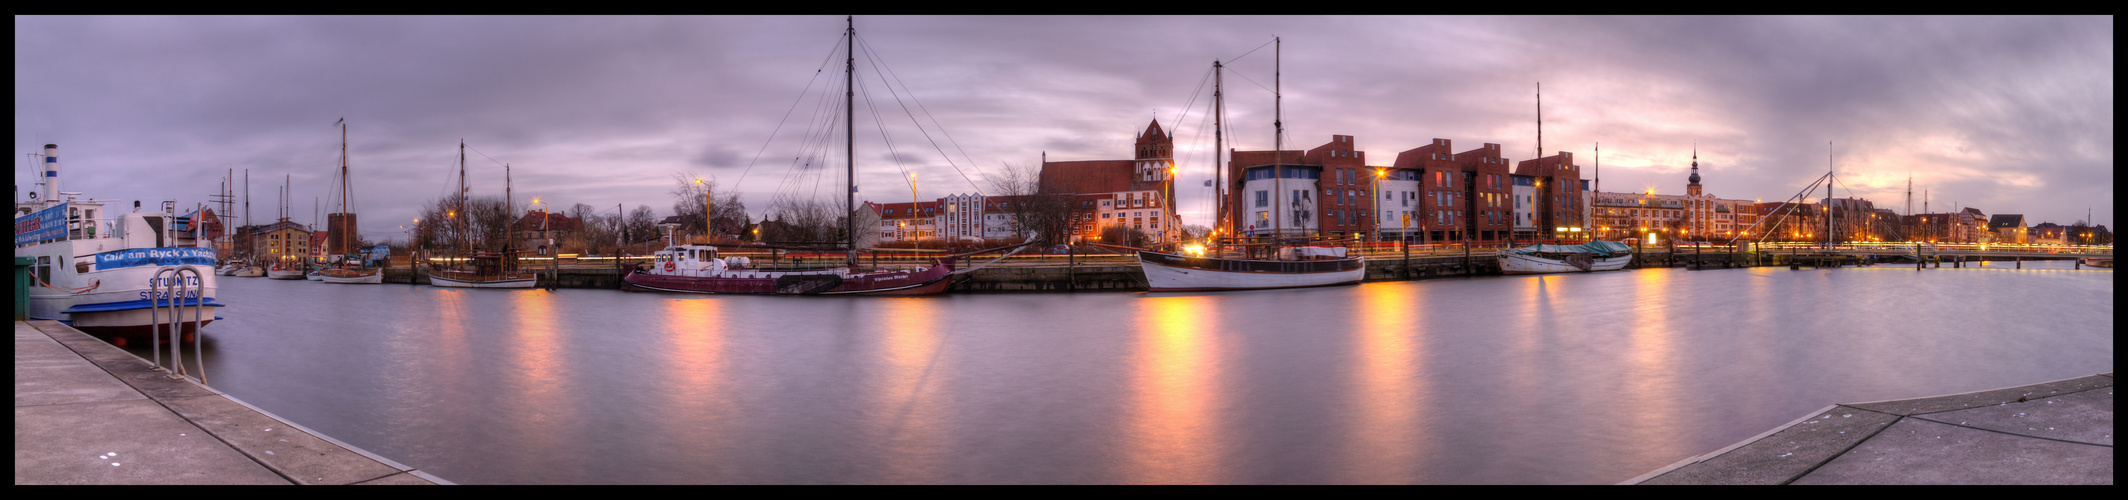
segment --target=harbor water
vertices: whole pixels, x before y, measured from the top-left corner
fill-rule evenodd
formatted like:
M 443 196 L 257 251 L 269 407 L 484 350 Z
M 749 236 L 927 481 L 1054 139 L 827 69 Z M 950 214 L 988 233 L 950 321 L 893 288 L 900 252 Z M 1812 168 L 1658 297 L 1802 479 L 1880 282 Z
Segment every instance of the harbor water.
M 2061 261 L 1920 270 L 1892 265 L 1831 269 L 1644 270 L 1572 275 L 1460 278 L 1311 289 L 1208 293 L 962 294 L 924 298 L 698 296 L 594 290 L 479 290 L 226 278 L 218 291 L 226 319 L 208 326 L 207 375 L 215 389 L 351 444 L 460 484 L 825 483 L 1236 483 L 1609 484 L 1737 442 L 1829 404 L 1927 396 L 2033 383 L 2113 371 L 2113 274 Z

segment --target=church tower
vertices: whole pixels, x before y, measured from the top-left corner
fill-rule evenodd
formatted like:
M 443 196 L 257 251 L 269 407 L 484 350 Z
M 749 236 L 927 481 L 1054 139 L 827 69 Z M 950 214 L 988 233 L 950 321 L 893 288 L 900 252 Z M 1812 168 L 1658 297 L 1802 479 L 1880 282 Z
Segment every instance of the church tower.
M 1693 152 L 1693 160 L 1691 166 L 1691 173 L 1688 179 L 1687 192 L 1688 196 L 1699 196 L 1702 194 L 1701 177 L 1698 172 L 1698 165 L 1696 151 L 1696 146 Z
M 1137 139 L 1135 146 L 1135 178 L 1142 182 L 1155 182 L 1167 180 L 1169 169 L 1173 164 L 1173 135 L 1165 133 L 1155 118 Z

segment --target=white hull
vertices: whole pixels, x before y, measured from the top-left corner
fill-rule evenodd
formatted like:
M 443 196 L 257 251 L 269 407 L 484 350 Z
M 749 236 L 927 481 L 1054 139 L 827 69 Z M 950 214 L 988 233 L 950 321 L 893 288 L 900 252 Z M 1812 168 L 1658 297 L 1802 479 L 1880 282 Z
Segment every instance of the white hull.
M 1619 270 L 1630 262 L 1632 257 L 1630 254 L 1594 259 L 1589 269 L 1583 270 L 1560 260 L 1536 257 L 1508 252 L 1501 252 L 1499 259 L 1503 274 L 1521 274 L 1572 273 Z
M 304 278 L 309 281 L 323 281 L 323 275 L 315 273 L 305 274 Z
M 1244 290 L 1333 286 L 1359 283 L 1365 276 L 1365 264 L 1349 270 L 1318 272 L 1268 272 L 1228 271 L 1169 265 L 1141 260 L 1141 268 L 1147 279 L 1149 290 L 1155 292 Z
M 32 284 L 28 291 L 28 319 L 63 321 L 92 334 L 112 330 L 142 329 L 148 326 L 148 309 L 151 299 L 160 298 L 167 302 L 164 283 L 150 283 L 163 265 L 148 264 L 106 269 L 93 266 L 86 272 L 76 272 L 73 262 L 94 262 L 99 251 L 118 250 L 124 242 L 114 238 L 65 241 L 15 248 L 16 255 L 30 257 L 44 256 L 63 264 L 50 266 L 50 276 L 39 276 L 48 286 Z M 206 319 L 211 321 L 219 303 L 214 301 L 217 277 L 210 265 L 183 265 L 199 273 L 197 283 L 187 274 L 186 279 L 189 290 L 183 297 L 196 302 L 203 298 L 207 303 Z M 192 314 L 187 307 L 187 319 Z
M 365 274 L 348 277 L 337 277 L 329 275 L 324 276 L 320 279 L 326 283 L 349 284 L 382 284 L 382 271 L 376 271 Z
M 513 279 L 484 281 L 471 281 L 446 278 L 431 274 L 429 278 L 431 285 L 442 287 L 479 288 L 527 289 L 536 288 L 536 278 Z

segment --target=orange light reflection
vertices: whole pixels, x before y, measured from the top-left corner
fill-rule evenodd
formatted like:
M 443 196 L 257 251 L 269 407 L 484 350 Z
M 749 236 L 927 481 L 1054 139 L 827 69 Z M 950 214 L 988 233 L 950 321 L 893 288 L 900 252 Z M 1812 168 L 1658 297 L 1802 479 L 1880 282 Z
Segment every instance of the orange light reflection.
M 1628 441 L 1641 443 L 1648 456 L 1678 456 L 1695 452 L 1683 447 L 1689 434 L 1675 431 L 1688 423 L 1677 420 L 1676 396 L 1680 384 L 1675 333 L 1667 320 L 1671 313 L 1667 300 L 1636 301 L 1626 352 L 1630 353 L 1624 378 L 1626 397 L 1638 410 L 1638 422 L 1621 430 L 1637 435 Z M 1685 279 L 1686 273 L 1670 269 L 1638 271 L 1634 273 L 1637 286 L 1632 295 L 1642 297 L 1669 297 L 1672 292 L 1668 290 L 1675 280 Z M 1724 332 L 1705 332 L 1710 335 Z
M 516 447 L 524 452 L 545 453 L 573 440 L 569 435 L 576 433 L 569 424 L 570 416 L 562 413 L 572 406 L 561 399 L 572 391 L 563 375 L 567 369 L 555 324 L 554 293 L 542 291 L 511 292 L 508 299 L 515 309 L 508 316 L 516 321 L 504 330 L 513 334 L 506 342 L 510 349 L 511 374 L 517 374 L 515 382 L 508 385 L 518 390 L 519 395 L 505 399 L 524 412 L 506 419 L 519 428 L 513 437 L 523 441 Z M 554 478 L 559 481 L 571 481 L 577 478 Z M 457 293 L 477 293 L 465 291 L 453 291 Z
M 1429 438 L 1426 426 L 1419 424 L 1429 388 L 1422 377 L 1417 339 L 1423 326 L 1415 314 L 1418 307 L 1417 286 L 1413 283 L 1375 283 L 1362 285 L 1364 314 L 1357 332 L 1354 357 L 1361 363 L 1354 372 L 1359 378 L 1350 405 L 1357 411 L 1349 412 L 1357 421 L 1348 427 L 1354 431 L 1348 438 L 1344 484 L 1394 484 L 1415 482 Z
M 690 437 L 691 442 L 699 443 L 703 440 L 723 445 L 719 435 L 705 435 L 704 429 L 724 429 L 728 426 L 706 424 L 723 420 L 722 411 L 730 405 L 723 397 L 727 367 L 725 356 L 726 341 L 720 300 L 712 299 L 666 300 L 663 319 L 669 322 L 667 338 L 672 359 L 667 375 L 679 383 L 662 393 L 669 395 L 666 405 L 670 416 L 659 420 L 673 425 L 672 435 Z
M 882 455 L 890 460 L 880 468 L 885 475 L 880 483 L 927 484 L 944 481 L 949 443 L 942 428 L 950 410 L 944 402 L 949 393 L 939 387 L 943 376 L 932 371 L 941 362 L 942 334 L 935 323 L 942 301 L 926 298 L 896 298 L 881 302 L 889 310 L 875 316 L 887 320 L 879 377 L 876 409 L 870 412 L 869 423 L 877 443 L 893 452 Z
M 1222 450 L 1215 431 L 1209 426 L 1218 420 L 1213 414 L 1220 392 L 1212 382 L 1218 379 L 1217 347 L 1212 344 L 1218 318 L 1213 314 L 1209 298 L 1199 296 L 1146 297 L 1139 302 L 1148 310 L 1137 316 L 1150 319 L 1136 323 L 1138 342 L 1131 385 L 1134 395 L 1128 420 L 1124 454 L 1129 465 L 1124 482 L 1136 484 L 1206 484 L 1219 482 L 1217 460 Z

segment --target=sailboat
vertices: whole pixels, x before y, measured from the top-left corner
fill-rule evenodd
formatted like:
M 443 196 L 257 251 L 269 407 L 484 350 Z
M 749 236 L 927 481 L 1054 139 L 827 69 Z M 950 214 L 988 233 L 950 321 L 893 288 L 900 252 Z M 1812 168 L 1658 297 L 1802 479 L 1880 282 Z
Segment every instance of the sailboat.
M 1575 245 L 1535 244 L 1523 247 L 1498 250 L 1498 260 L 1503 274 L 1514 275 L 1604 271 L 1623 269 L 1633 258 L 1629 245 L 1616 241 L 1593 240 L 1587 243 Z M 1541 131 L 1541 85 L 1538 97 L 1538 153 L 1542 158 Z M 1699 181 L 1695 152 L 1691 181 L 1696 186 Z M 1547 196 L 1534 196 L 1535 201 L 1540 205 Z M 1599 148 L 1598 164 L 1600 173 L 1600 152 Z
M 352 258 L 356 252 L 354 234 L 357 230 L 356 217 L 348 208 L 348 200 L 351 190 L 346 149 L 346 127 L 344 118 L 338 121 L 343 133 L 343 149 L 340 165 L 341 213 L 328 214 L 328 228 L 334 241 L 328 243 L 327 248 L 340 250 L 332 253 L 342 258 L 337 265 L 324 271 L 321 280 L 327 283 L 350 284 L 382 284 L 382 270 L 367 268 L 366 259 Z M 340 224 L 332 224 L 335 219 Z
M 1251 259 L 1240 251 L 1216 247 L 1207 250 L 1215 256 L 1168 253 L 1145 250 L 1138 251 L 1140 266 L 1152 292 L 1243 290 L 1332 286 L 1354 284 L 1365 279 L 1365 263 L 1360 257 L 1346 254 L 1344 247 L 1296 246 L 1280 246 L 1272 259 Z M 1276 184 L 1288 168 L 1282 164 L 1282 113 L 1274 112 L 1274 163 L 1266 167 Z M 1220 234 L 1233 235 L 1235 221 L 1221 209 Z M 1295 214 L 1306 214 L 1299 203 L 1286 204 L 1281 196 L 1273 196 Z M 1215 109 L 1222 104 L 1223 96 L 1219 89 L 1221 78 L 1215 78 Z M 1222 141 L 1214 147 L 1214 164 L 1218 166 L 1218 152 L 1225 149 Z M 1222 65 L 1215 61 L 1215 72 L 1224 70 Z M 1223 195 L 1215 193 L 1223 204 L 1226 200 Z M 1215 130 L 1220 130 L 1219 120 L 1215 118 Z M 1282 98 L 1273 87 L 1275 99 Z M 1284 189 L 1274 188 L 1273 192 L 1284 193 Z
M 255 236 L 256 227 L 252 225 L 249 218 L 248 187 L 248 168 L 245 177 L 245 197 L 244 204 L 245 210 L 243 230 L 241 236 L 247 240 L 240 246 L 248 251 L 237 258 L 238 263 L 236 268 L 227 275 L 235 277 L 260 277 L 265 275 L 265 269 L 257 264 Z
M 854 128 L 846 125 L 847 176 L 845 215 L 847 259 L 844 267 L 801 271 L 753 270 L 747 257 L 719 257 L 717 247 L 709 245 L 673 245 L 654 253 L 654 261 L 648 270 L 638 268 L 624 277 L 625 286 L 630 290 L 718 294 L 820 295 L 930 295 L 944 293 L 950 284 L 956 258 L 947 257 L 936 260 L 932 266 L 914 269 L 860 271 L 856 268 L 855 233 L 872 228 L 855 228 Z M 854 123 L 854 22 L 852 18 L 846 31 L 846 94 L 845 124 Z
M 465 182 L 465 147 L 462 140 L 457 196 L 459 217 L 453 217 L 458 226 L 459 239 L 456 252 L 461 258 L 456 269 L 441 269 L 432 267 L 427 275 L 432 285 L 443 287 L 484 288 L 533 288 L 537 282 L 534 273 L 518 271 L 515 252 L 506 249 L 498 252 L 480 252 L 468 254 L 464 251 L 465 246 L 466 222 L 471 216 L 465 209 L 468 189 Z M 505 212 L 513 212 L 515 208 L 508 208 Z

